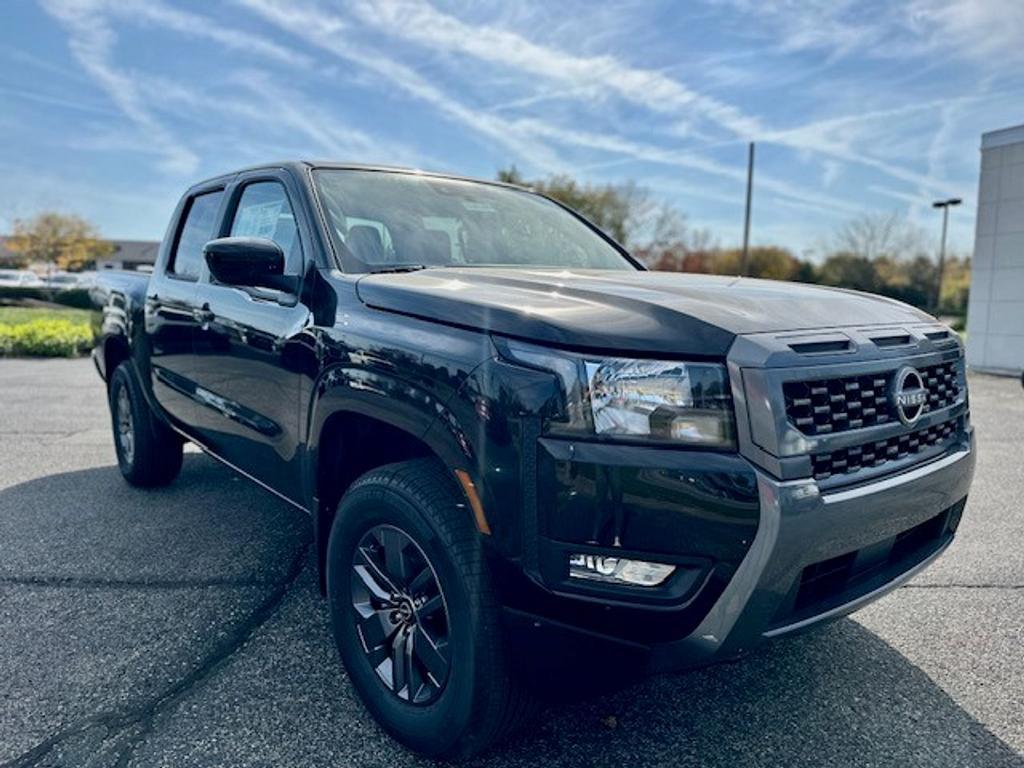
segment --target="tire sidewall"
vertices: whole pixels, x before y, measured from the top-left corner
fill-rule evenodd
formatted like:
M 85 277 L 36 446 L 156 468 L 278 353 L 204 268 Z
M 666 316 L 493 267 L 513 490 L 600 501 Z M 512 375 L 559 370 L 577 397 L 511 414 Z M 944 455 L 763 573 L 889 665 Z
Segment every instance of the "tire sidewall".
M 131 373 L 122 365 L 117 368 L 112 376 L 109 391 L 109 400 L 116 457 L 122 474 L 126 477 L 132 477 L 135 473 L 135 462 L 129 460 L 125 457 L 119 436 L 119 393 L 123 388 L 127 393 L 132 419 L 132 426 L 135 450 L 134 458 L 138 459 L 140 447 L 140 417 L 136 394 L 132 385 Z
M 346 668 L 365 704 L 392 736 L 415 751 L 429 755 L 442 754 L 459 739 L 471 720 L 475 670 L 473 611 L 465 581 L 453 562 L 442 538 L 443 532 L 436 530 L 414 502 L 390 487 L 374 484 L 353 489 L 341 502 L 329 538 L 327 556 L 327 591 L 334 636 Z M 428 557 L 440 584 L 448 612 L 451 665 L 447 682 L 438 699 L 427 705 L 413 705 L 401 700 L 385 687 L 365 657 L 355 626 L 355 616 L 351 601 L 352 556 L 363 535 L 374 526 L 382 524 L 398 527 L 412 537 Z

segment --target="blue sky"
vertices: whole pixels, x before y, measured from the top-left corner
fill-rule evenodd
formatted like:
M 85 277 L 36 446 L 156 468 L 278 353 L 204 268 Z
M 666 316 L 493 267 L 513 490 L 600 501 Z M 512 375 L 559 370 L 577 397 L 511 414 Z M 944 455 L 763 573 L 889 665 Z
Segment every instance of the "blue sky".
M 966 251 L 972 244 L 980 133 L 1024 122 L 1024 4 L 1018 0 L 911 0 L 907 2 L 750 0 L 687 2 L 471 2 L 467 0 L 225 0 L 218 2 L 103 0 L 7 0 L 0 37 L 0 230 L 46 206 L 76 212 L 94 220 L 108 237 L 160 238 L 178 194 L 193 181 L 247 164 L 295 156 L 406 165 L 487 177 L 513 162 L 530 178 L 562 171 L 593 182 L 634 180 L 686 213 L 691 226 L 708 228 L 723 246 L 740 240 L 747 140 L 759 142 L 752 240 L 818 251 L 838 224 L 864 211 L 902 211 L 931 234 L 939 228 L 930 200 L 959 195 L 967 203 L 953 215 L 952 245 Z

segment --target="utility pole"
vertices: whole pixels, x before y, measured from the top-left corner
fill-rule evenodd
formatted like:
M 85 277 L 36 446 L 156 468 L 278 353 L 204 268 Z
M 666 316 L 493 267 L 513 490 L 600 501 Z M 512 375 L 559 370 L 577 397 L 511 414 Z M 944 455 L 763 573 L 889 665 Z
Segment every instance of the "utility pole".
M 943 210 L 943 218 L 938 265 L 934 298 L 933 307 L 937 314 L 940 304 L 946 251 L 946 247 L 948 228 L 949 208 L 961 204 L 963 200 L 956 198 L 953 198 L 932 203 L 934 208 Z
M 741 271 L 741 275 L 747 275 L 749 270 L 749 244 L 751 220 L 753 177 L 755 154 L 755 143 L 751 141 L 749 145 L 748 164 L 745 216 Z

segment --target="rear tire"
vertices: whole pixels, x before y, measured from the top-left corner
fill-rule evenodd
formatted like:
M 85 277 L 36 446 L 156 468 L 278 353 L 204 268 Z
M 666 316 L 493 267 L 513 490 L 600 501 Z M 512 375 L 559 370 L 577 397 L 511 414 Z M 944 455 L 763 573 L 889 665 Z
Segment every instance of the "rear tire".
M 492 587 L 478 531 L 471 522 L 462 493 L 445 467 L 432 458 L 391 464 L 369 472 L 356 481 L 342 499 L 333 522 L 327 550 L 327 589 L 335 641 L 352 682 L 364 703 L 384 729 L 406 747 L 422 755 L 441 759 L 464 759 L 478 754 L 516 728 L 532 710 L 532 701 L 510 670 L 500 628 L 499 606 Z M 398 670 L 393 660 L 409 657 L 407 671 Z
M 128 360 L 118 366 L 111 377 L 108 393 L 115 447 L 119 468 L 124 478 L 133 486 L 152 487 L 165 485 L 173 481 L 180 471 L 183 459 L 183 444 L 178 435 L 153 413 L 130 366 Z

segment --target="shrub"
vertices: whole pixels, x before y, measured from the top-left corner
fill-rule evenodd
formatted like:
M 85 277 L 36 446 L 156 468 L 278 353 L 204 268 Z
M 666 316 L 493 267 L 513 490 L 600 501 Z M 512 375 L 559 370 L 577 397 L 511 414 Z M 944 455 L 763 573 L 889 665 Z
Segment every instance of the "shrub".
M 43 287 L 14 287 L 2 286 L 0 290 L 0 301 L 9 302 L 23 301 L 27 299 L 48 302 L 79 309 L 93 309 L 93 304 L 89 290 L 84 288 L 74 288 L 59 291 Z
M 93 330 L 87 322 L 76 322 L 63 319 L 41 319 L 19 324 L 0 324 L 0 355 L 30 356 L 37 357 L 73 357 L 89 349 L 93 342 Z

